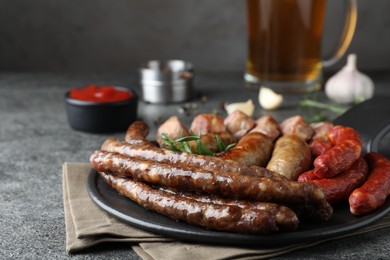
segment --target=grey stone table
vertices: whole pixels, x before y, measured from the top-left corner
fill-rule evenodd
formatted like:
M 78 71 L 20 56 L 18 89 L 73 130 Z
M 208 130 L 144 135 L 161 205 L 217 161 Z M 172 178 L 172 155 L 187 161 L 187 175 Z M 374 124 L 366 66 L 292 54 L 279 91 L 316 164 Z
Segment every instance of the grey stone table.
M 137 87 L 136 77 L 129 75 L 74 75 L 52 74 L 24 74 L 2 73 L 0 77 L 0 259 L 133 259 L 140 259 L 127 245 L 102 245 L 82 253 L 69 256 L 65 250 L 65 231 L 61 176 L 61 166 L 65 161 L 80 162 L 87 162 L 91 151 L 95 150 L 109 136 L 123 137 L 123 133 L 115 133 L 108 135 L 91 134 L 74 131 L 68 125 L 63 102 L 64 93 L 72 87 L 85 85 L 90 83 L 119 85 L 127 87 Z M 244 101 L 251 97 L 256 105 L 255 117 L 264 114 L 257 102 L 257 93 L 244 88 L 241 73 L 223 73 L 219 74 L 197 73 L 195 81 L 196 98 L 189 105 L 193 108 L 181 115 L 183 104 L 173 104 L 165 106 L 140 103 L 139 116 L 152 126 L 151 139 L 156 134 L 153 125 L 173 114 L 179 114 L 185 123 L 189 123 L 194 113 L 218 111 L 222 113 L 221 104 L 225 101 L 229 102 Z M 310 259 L 361 258 L 381 259 L 389 258 L 390 237 L 388 229 L 318 245 L 314 247 L 293 252 L 278 258 L 287 259 L 303 258 Z M 301 112 L 297 107 L 297 103 L 303 96 L 288 96 L 284 106 L 271 114 L 279 119 Z M 377 87 L 376 95 L 390 96 L 390 73 L 371 73 Z

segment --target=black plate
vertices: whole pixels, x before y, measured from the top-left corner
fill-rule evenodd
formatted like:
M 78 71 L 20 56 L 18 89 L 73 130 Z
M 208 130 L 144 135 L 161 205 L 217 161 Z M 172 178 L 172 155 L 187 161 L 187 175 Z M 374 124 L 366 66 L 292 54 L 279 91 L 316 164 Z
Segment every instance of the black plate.
M 96 171 L 91 170 L 87 184 L 88 192 L 91 198 L 99 207 L 123 221 L 141 229 L 181 240 L 201 243 L 259 247 L 268 246 L 279 246 L 307 242 L 312 242 L 345 234 L 361 228 L 381 218 L 390 212 L 390 200 L 387 201 L 384 206 L 369 215 L 358 217 L 351 214 L 347 204 L 335 208 L 334 213 L 331 220 L 324 223 L 301 223 L 297 231 L 271 234 L 267 235 L 251 235 L 221 232 L 209 230 L 193 225 L 187 223 L 174 221 L 162 215 L 147 210 L 123 196 L 120 195 L 103 181 L 99 176 Z M 383 137 L 386 132 L 390 130 L 389 123 L 389 119 L 390 112 L 385 99 L 370 100 L 353 108 L 335 121 L 335 123 L 354 127 L 360 132 L 366 145 L 364 151 L 365 152 L 376 150 L 375 143 L 378 136 Z M 366 121 L 365 115 L 369 116 L 370 124 L 361 124 L 362 120 Z M 388 118 L 387 122 L 384 118 Z

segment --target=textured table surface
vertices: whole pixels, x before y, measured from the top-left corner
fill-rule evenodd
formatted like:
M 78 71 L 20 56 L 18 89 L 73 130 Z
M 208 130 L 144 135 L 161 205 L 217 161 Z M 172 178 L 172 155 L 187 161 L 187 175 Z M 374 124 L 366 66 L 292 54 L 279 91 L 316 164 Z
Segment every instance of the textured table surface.
M 106 135 L 90 134 L 74 131 L 68 125 L 64 107 L 64 93 L 72 87 L 85 85 L 90 83 L 119 85 L 127 87 L 137 87 L 136 78 L 128 75 L 74 75 L 52 74 L 24 74 L 2 73 L 0 77 L 0 233 L 0 259 L 64 259 L 68 258 L 79 259 L 140 259 L 127 245 L 102 245 L 82 253 L 70 256 L 65 252 L 65 231 L 61 174 L 61 167 L 64 162 L 87 162 L 90 154 L 94 150 L 109 136 L 123 138 L 124 133 L 117 133 Z M 174 114 L 179 114 L 184 123 L 188 124 L 195 113 L 218 111 L 225 115 L 220 106 L 224 101 L 229 102 L 245 101 L 251 97 L 256 105 L 255 117 L 265 114 L 260 108 L 257 101 L 257 92 L 243 88 L 242 75 L 238 73 L 225 73 L 217 74 L 199 73 L 195 79 L 196 98 L 190 102 L 191 107 L 190 115 L 180 114 L 183 104 L 155 105 L 139 104 L 139 116 L 153 127 L 149 138 L 154 138 L 155 132 L 154 124 Z M 290 253 L 278 258 L 285 259 L 303 258 L 308 259 L 363 258 L 384 259 L 388 257 L 390 242 L 389 228 L 366 234 L 325 243 L 309 248 Z M 299 113 L 297 103 L 303 97 L 298 95 L 287 96 L 283 108 L 270 114 L 280 119 Z M 371 73 L 376 85 L 376 95 L 388 96 L 390 101 L 390 73 Z M 207 97 L 207 102 L 200 102 L 200 96 Z

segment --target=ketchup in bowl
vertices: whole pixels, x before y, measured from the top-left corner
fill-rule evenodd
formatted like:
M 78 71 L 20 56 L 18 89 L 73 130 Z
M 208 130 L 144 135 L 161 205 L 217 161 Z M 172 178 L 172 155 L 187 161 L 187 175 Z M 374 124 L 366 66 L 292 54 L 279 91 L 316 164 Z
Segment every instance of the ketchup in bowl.
M 75 99 L 84 101 L 95 102 L 117 102 L 131 99 L 135 96 L 129 91 L 121 90 L 116 88 L 113 86 L 98 86 L 94 84 L 91 84 L 81 88 L 73 88 L 69 93 L 69 97 Z

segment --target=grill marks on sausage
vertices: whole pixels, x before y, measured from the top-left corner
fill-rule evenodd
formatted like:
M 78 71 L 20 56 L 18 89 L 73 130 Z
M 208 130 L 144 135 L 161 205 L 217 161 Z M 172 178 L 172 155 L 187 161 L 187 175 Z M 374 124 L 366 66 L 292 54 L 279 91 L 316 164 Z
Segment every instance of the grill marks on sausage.
M 255 177 L 234 173 L 227 172 L 216 174 L 212 172 L 191 168 L 181 168 L 170 165 L 131 158 L 117 153 L 112 153 L 104 151 L 97 151 L 92 154 L 90 159 L 92 167 L 99 172 L 112 172 L 124 176 L 131 176 L 132 178 L 153 184 L 179 190 L 200 192 L 210 194 L 214 194 L 229 198 L 254 200 L 267 202 L 273 202 L 285 204 L 293 207 L 297 205 L 302 205 L 302 210 L 309 216 L 316 219 L 325 220 L 329 219 L 332 214 L 332 207 L 326 202 L 324 194 L 320 188 L 310 183 L 300 183 L 279 179 L 279 180 L 266 177 Z
M 240 173 L 246 175 L 262 177 L 264 176 L 276 179 L 285 179 L 285 177 L 267 170 L 261 167 L 253 166 L 246 166 L 239 163 L 228 158 L 224 159 L 216 157 L 186 153 L 182 153 L 156 147 L 149 143 L 145 143 L 142 146 L 120 141 L 114 138 L 106 140 L 102 145 L 101 149 L 106 151 L 119 153 L 137 159 L 153 161 L 159 163 L 202 169 L 207 171 L 230 172 Z M 233 159 L 233 154 L 226 157 L 232 156 L 229 158 Z
M 186 195 L 162 189 L 156 189 L 144 183 L 133 180 L 129 178 L 124 178 L 100 172 L 100 176 L 111 186 L 119 192 L 145 208 L 152 210 L 176 220 L 185 221 L 194 224 L 200 225 L 206 228 L 230 232 L 251 233 L 267 233 L 282 230 L 292 230 L 297 228 L 298 220 L 295 214 L 291 209 L 271 203 L 260 203 L 242 202 L 220 198 L 214 196 L 209 198 L 199 195 Z

